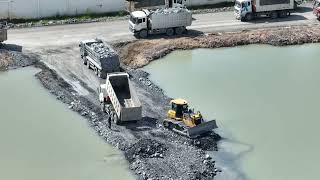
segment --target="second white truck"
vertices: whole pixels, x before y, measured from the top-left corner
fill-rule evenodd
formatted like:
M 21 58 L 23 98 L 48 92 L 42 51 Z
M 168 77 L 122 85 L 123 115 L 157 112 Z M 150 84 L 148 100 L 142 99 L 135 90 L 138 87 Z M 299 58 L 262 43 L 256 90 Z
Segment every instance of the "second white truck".
M 235 3 L 235 14 L 236 18 L 242 21 L 250 21 L 257 17 L 262 16 L 266 16 L 270 17 L 274 19 L 280 17 L 285 17 L 289 16 L 294 9 L 295 7 L 295 0 L 236 0 Z
M 154 34 L 167 34 L 169 37 L 175 34 L 180 35 L 186 31 L 186 27 L 190 26 L 192 23 L 192 12 L 185 8 L 179 7 L 172 8 L 160 9 L 153 11 L 145 10 L 139 11 L 135 11 L 130 14 L 129 27 L 130 31 L 140 38 L 145 38 L 149 35 Z

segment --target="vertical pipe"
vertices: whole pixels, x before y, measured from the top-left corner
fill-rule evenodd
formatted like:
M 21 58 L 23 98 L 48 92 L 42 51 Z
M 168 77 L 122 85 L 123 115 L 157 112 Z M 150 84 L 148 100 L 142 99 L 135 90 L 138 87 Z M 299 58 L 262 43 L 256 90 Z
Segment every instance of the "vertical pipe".
M 7 1 L 8 11 L 8 19 L 10 20 L 11 19 L 10 16 L 10 1 Z

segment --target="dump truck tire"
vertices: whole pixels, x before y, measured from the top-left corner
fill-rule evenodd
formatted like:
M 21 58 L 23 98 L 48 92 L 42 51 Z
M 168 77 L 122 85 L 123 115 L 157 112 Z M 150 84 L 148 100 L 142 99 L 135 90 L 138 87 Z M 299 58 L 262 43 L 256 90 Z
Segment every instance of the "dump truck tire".
M 143 30 L 139 32 L 139 37 L 141 38 L 145 38 L 149 35 L 148 34 L 147 30 Z
M 245 22 L 246 20 L 248 22 L 253 20 L 253 15 L 251 13 L 247 13 L 249 14 L 246 14 L 245 18 Z
M 273 19 L 279 18 L 278 17 L 278 12 L 274 11 L 273 10 L 270 14 L 270 18 Z
M 279 17 L 282 18 L 288 17 L 286 16 L 288 15 L 287 11 L 280 11 L 279 13 Z
M 166 31 L 166 34 L 169 36 L 173 36 L 174 34 L 174 30 L 172 28 L 168 28 Z
M 183 34 L 184 30 L 184 28 L 180 27 L 176 28 L 175 27 L 175 32 L 178 36 L 179 35 Z

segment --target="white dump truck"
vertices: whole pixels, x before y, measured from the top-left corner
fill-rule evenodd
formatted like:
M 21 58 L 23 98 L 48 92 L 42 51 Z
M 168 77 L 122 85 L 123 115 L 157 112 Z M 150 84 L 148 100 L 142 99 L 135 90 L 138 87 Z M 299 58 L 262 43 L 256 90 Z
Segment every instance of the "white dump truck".
M 155 11 L 144 10 L 140 11 L 135 11 L 130 14 L 129 27 L 130 31 L 140 38 L 145 38 L 149 35 L 154 34 L 167 34 L 169 37 L 175 34 L 180 35 L 186 31 L 186 27 L 190 26 L 192 23 L 192 12 L 185 8 L 179 7 L 174 7 L 176 8 L 171 8 L 159 9 Z
M 134 88 L 131 84 L 128 73 L 116 72 L 118 73 L 113 73 L 107 74 L 106 84 L 102 84 L 99 89 L 99 100 L 101 104 L 101 108 L 103 112 L 107 113 L 111 118 L 115 124 L 121 124 L 122 122 L 135 121 L 141 120 L 142 116 L 142 107 Z
M 6 23 L 0 23 L 0 43 L 1 43 L 7 40 L 7 32 Z
M 266 16 L 270 17 L 274 19 L 280 17 L 285 17 L 289 16 L 294 9 L 295 5 L 295 0 L 236 0 L 235 3 L 235 14 L 236 18 L 242 21 L 250 21 L 257 17 L 262 16 Z
M 81 41 L 79 45 L 80 49 L 81 57 L 84 65 L 86 65 L 88 69 L 93 69 L 96 75 L 101 78 L 106 78 L 107 73 L 118 72 L 120 71 L 120 64 L 119 57 L 115 50 L 109 45 L 103 41 L 99 39 L 92 39 L 94 40 L 89 40 Z

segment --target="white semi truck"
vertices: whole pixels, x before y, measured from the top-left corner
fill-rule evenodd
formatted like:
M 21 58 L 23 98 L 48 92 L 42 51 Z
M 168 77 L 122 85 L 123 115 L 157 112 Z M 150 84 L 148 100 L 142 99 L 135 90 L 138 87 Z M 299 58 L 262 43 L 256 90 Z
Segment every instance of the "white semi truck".
M 285 17 L 289 16 L 294 9 L 295 7 L 295 0 L 236 0 L 235 3 L 235 14 L 236 18 L 242 21 L 250 21 L 257 17 L 262 16 L 266 16 L 270 17 L 274 19 L 280 17 Z
M 154 34 L 167 34 L 169 37 L 175 34 L 180 35 L 186 31 L 186 27 L 190 26 L 192 23 L 192 12 L 185 8 L 179 7 L 174 7 L 176 8 L 171 8 L 159 9 L 155 11 L 144 10 L 140 11 L 135 11 L 130 14 L 129 27 L 130 31 L 140 38 L 145 38 L 149 35 Z
M 116 72 L 118 73 L 113 73 L 107 74 L 106 84 L 102 84 L 98 90 L 99 96 L 99 100 L 101 104 L 101 108 L 103 112 L 107 113 L 111 118 L 115 124 L 120 124 L 124 122 L 132 121 L 134 122 L 142 119 L 142 107 L 135 90 L 130 81 L 128 73 Z

